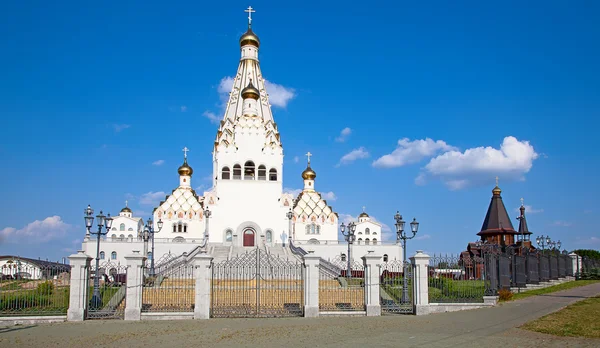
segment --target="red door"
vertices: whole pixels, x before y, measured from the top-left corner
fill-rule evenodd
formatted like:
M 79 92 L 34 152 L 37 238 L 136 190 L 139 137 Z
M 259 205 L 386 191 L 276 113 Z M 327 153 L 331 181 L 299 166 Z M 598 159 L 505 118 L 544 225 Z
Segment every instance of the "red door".
M 253 230 L 246 230 L 244 233 L 243 246 L 246 247 L 250 247 L 254 246 L 254 240 L 255 235 Z

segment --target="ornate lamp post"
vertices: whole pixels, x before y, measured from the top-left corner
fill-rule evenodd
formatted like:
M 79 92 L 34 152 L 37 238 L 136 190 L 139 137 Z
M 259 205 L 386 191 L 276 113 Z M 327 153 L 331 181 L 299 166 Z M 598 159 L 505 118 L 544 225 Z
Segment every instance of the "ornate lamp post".
M 414 217 L 413 220 L 410 224 L 411 228 L 412 236 L 408 236 L 404 231 L 405 221 L 402 220 L 402 214 L 401 216 L 398 211 L 394 216 L 396 229 L 397 233 L 397 241 L 402 240 L 403 244 L 403 291 L 401 300 L 403 304 L 409 302 L 409 296 L 407 280 L 406 271 L 406 241 L 415 237 L 418 230 L 419 224 Z
M 550 246 L 551 242 L 551 240 L 549 236 L 545 236 L 541 235 L 541 236 L 536 237 L 536 242 L 544 251 L 546 246 Z
M 157 233 L 161 231 L 163 226 L 163 223 L 161 219 L 157 222 L 158 231 L 157 232 L 154 228 L 154 224 L 151 218 L 148 218 L 146 225 L 144 229 L 144 237 L 147 242 L 149 235 L 152 235 L 152 239 L 151 254 L 152 254 L 151 261 L 151 271 L 150 276 L 154 276 L 155 274 L 154 264 L 155 256 L 155 249 L 154 251 L 155 243 L 154 244 L 155 237 L 155 233 Z
M 345 237 L 345 239 L 348 243 L 347 265 L 347 269 L 346 276 L 348 279 L 351 278 L 351 246 L 353 243 L 355 239 L 355 234 L 356 226 L 354 222 L 350 222 L 347 227 L 347 230 L 343 222 L 342 225 L 341 223 L 340 229 L 342 233 Z
M 209 219 L 212 214 L 210 210 L 208 209 L 209 208 L 205 209 L 204 213 L 206 221 L 205 233 L 205 237 L 206 243 L 208 243 L 209 233 Z
M 286 213 L 286 217 L 287 217 L 289 222 L 288 229 L 288 238 L 291 242 L 292 238 L 292 223 L 293 213 L 290 207 L 290 210 Z M 285 245 L 284 246 L 285 248 Z
M 94 286 L 92 298 L 89 306 L 94 310 L 102 306 L 102 300 L 99 288 L 99 271 L 100 249 L 100 240 L 102 236 L 107 234 L 111 227 L 113 219 L 109 215 L 104 216 L 102 210 L 96 217 L 98 228 L 96 232 L 91 231 L 91 227 L 93 226 L 94 212 L 90 205 L 84 210 L 84 218 L 88 234 L 92 234 L 96 235 L 97 243 L 96 263 L 94 279 Z M 105 227 L 105 231 L 101 232 L 103 227 Z

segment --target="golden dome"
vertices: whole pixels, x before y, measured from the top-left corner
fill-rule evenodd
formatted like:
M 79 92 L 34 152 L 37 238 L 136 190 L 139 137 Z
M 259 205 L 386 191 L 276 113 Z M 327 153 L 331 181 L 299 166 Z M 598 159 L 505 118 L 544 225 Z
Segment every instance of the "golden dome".
M 495 187 L 492 191 L 493 194 L 496 195 L 500 195 L 501 193 L 501 189 L 497 186 L 495 186 Z
M 360 214 L 359 217 L 369 217 L 369 215 L 365 212 L 364 212 Z
M 249 29 L 240 37 L 240 46 L 251 45 L 252 45 L 258 48 L 260 44 L 260 41 L 257 35 L 253 32 L 251 28 L 247 28 Z
M 260 98 L 260 93 L 258 89 L 252 84 L 252 80 L 250 80 L 250 82 L 247 87 L 244 88 L 241 93 L 243 99 L 251 98 L 257 100 Z
M 305 180 L 314 180 L 316 177 L 316 173 L 309 165 L 302 173 L 302 178 Z
M 187 159 L 184 159 L 184 163 L 178 168 L 178 172 L 180 176 L 190 176 L 193 174 L 193 170 L 187 163 Z
M 132 213 L 132 210 L 130 208 L 126 207 L 125 207 L 120 211 L 123 213 Z

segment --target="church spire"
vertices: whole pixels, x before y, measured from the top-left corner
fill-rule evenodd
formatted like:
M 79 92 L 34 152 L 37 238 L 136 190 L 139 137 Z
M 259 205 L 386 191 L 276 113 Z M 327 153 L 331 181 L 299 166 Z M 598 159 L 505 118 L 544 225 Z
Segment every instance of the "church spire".
M 316 172 L 311 168 L 310 161 L 310 157 L 313 155 L 309 152 L 308 151 L 306 155 L 307 157 L 307 167 L 302 173 L 302 177 L 304 181 L 304 190 L 314 191 L 314 181 L 316 177 Z
M 482 240 L 488 240 L 497 242 L 499 244 L 505 244 L 509 245 L 513 243 L 513 237 L 517 232 L 515 231 L 504 204 L 502 200 L 501 193 L 502 192 L 498 185 L 498 177 L 496 177 L 496 185 L 492 191 L 493 195 L 490 202 L 481 230 L 477 235 L 481 236 Z M 504 238 L 505 235 L 511 235 L 508 239 Z

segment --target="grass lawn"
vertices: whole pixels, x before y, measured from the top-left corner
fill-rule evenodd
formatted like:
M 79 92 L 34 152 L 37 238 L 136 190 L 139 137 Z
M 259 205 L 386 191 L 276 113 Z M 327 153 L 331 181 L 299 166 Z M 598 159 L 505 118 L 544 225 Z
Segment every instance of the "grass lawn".
M 525 324 L 521 328 L 523 329 L 559 336 L 583 337 L 592 338 L 600 338 L 600 321 L 597 319 L 600 318 L 600 297 L 593 297 L 570 305 L 561 310 Z
M 577 287 L 584 286 L 600 282 L 600 280 L 578 280 L 576 281 L 572 281 L 540 289 L 532 290 L 520 293 L 514 293 L 512 300 L 516 300 L 526 298 L 532 296 L 541 295 L 558 291 L 565 290 Z

